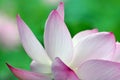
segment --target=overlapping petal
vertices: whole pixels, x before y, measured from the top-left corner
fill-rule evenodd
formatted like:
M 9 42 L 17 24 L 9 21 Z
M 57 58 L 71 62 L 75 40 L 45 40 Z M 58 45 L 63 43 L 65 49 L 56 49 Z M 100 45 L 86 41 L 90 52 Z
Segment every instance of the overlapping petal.
M 32 61 L 31 64 L 30 68 L 31 66 L 31 71 L 36 72 L 43 73 L 47 75 L 50 75 L 51 73 L 51 65 L 49 65 L 41 64 L 35 61 Z
M 79 42 L 75 47 L 74 50 L 74 54 L 75 54 L 73 59 L 73 63 L 72 63 L 74 67 L 76 67 L 80 65 L 81 63 L 82 62 L 83 62 L 90 59 L 104 59 L 108 60 L 106 59 L 111 59 L 115 50 L 115 40 L 114 35 L 110 32 L 111 33 L 105 32 L 100 32 L 98 33 L 92 34 L 88 36 L 87 36 L 83 39 L 80 41 Z
M 79 68 L 77 72 L 77 73 L 81 80 L 120 80 L 120 63 L 111 62 L 111 61 L 97 60 L 92 60 L 88 61 L 82 64 Z
M 81 40 L 85 37 L 98 32 L 98 30 L 96 29 L 92 29 L 94 30 L 86 30 L 78 33 L 74 36 L 72 40 L 73 42 L 73 46 L 75 47 L 79 42 Z
M 30 57 L 34 60 L 42 64 L 45 64 L 50 65 L 51 61 L 48 56 L 44 49 L 37 39 L 36 38 L 32 32 L 20 17 L 20 16 L 17 15 L 17 20 L 18 28 L 20 36 L 21 41 L 25 50 Z
M 55 80 L 80 80 L 77 76 L 74 71 L 67 66 L 58 58 L 56 58 L 53 63 L 52 68 L 53 73 L 54 77 Z
M 63 20 L 59 14 L 56 10 L 53 10 L 50 14 L 46 23 L 45 33 L 44 36 L 44 40 L 45 48 L 48 54 L 53 61 L 55 58 L 55 57 L 59 57 L 67 64 L 71 61 L 73 54 L 73 47 L 71 37 L 69 32 Z
M 62 2 L 60 2 L 57 9 L 58 12 L 63 19 L 64 21 L 64 3 Z
M 118 41 L 116 44 L 116 49 L 115 53 L 113 57 L 113 61 L 120 62 L 120 43 Z
M 7 64 L 9 68 L 16 77 L 21 80 L 51 80 L 51 78 L 49 77 L 39 73 L 40 74 L 33 72 L 31 72 L 19 69 L 15 68 L 14 69 L 11 65 Z

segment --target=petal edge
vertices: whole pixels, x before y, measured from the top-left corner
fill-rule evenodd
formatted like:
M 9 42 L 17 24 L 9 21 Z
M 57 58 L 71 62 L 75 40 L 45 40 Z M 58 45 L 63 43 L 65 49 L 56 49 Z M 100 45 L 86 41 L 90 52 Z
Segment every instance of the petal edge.
M 52 80 L 50 78 L 42 74 L 40 74 L 36 73 L 23 70 L 15 68 L 14 69 L 11 65 L 7 64 L 8 67 L 17 78 L 21 80 Z
M 71 36 L 63 20 L 59 14 L 56 10 L 53 10 L 50 14 L 46 22 L 46 26 L 44 36 L 44 40 L 45 48 L 48 54 L 53 61 L 55 58 L 56 57 L 60 57 L 65 63 L 69 63 L 71 61 L 73 53 L 73 46 Z
M 18 29 L 21 41 L 24 48 L 26 52 L 32 59 L 37 61 L 38 62 L 42 63 L 43 64 L 49 64 L 50 66 L 51 62 L 51 61 L 48 56 L 44 49 L 35 36 L 29 28 L 24 22 L 18 14 L 16 18 L 17 18 Z

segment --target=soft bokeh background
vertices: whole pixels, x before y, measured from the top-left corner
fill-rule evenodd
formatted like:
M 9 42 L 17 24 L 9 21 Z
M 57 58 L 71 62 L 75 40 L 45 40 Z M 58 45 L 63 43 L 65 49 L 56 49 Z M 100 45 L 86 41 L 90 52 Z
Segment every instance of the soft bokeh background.
M 43 44 L 43 38 L 44 28 L 45 22 L 51 10 L 56 8 L 60 0 L 0 0 L 0 80 L 17 80 L 9 70 L 6 65 L 5 63 L 8 63 L 15 67 L 21 68 L 23 69 L 30 70 L 30 67 L 29 67 L 31 60 L 27 55 L 24 50 L 19 40 L 19 36 L 17 32 L 16 21 L 16 14 L 19 14 L 22 18 L 29 26 L 41 43 Z M 117 41 L 120 41 L 120 0 L 61 0 L 65 2 L 65 21 L 69 29 L 72 36 L 73 36 L 78 32 L 83 30 L 96 28 L 100 31 L 109 31 L 114 33 Z

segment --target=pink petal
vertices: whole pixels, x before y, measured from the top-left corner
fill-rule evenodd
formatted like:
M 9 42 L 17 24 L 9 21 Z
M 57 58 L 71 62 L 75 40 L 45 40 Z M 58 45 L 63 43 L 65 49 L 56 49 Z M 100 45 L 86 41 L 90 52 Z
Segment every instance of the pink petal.
M 98 30 L 96 29 L 92 29 L 94 30 L 86 30 L 78 33 L 73 37 L 72 42 L 73 40 L 73 45 L 76 46 L 79 42 L 79 41 L 85 37 L 98 32 Z
M 7 64 L 7 65 L 12 72 L 18 79 L 23 80 L 52 80 L 50 78 L 42 74 L 40 74 L 36 73 L 23 70 L 15 68 L 14 69 L 11 65 Z
M 115 50 L 115 39 L 113 34 L 111 33 L 103 32 L 99 32 L 101 33 L 90 34 L 92 35 L 87 36 L 83 39 L 80 41 L 79 42 L 74 49 L 74 54 L 75 54 L 73 59 L 73 63 L 72 61 L 74 67 L 77 68 L 77 66 L 78 66 L 85 61 L 91 59 L 102 59 L 111 60 L 112 57 Z
M 79 68 L 77 72 L 77 73 L 81 80 L 120 80 L 120 63 L 111 62 L 111 61 L 97 60 L 92 60 L 88 61 L 82 64 Z
M 55 80 L 80 80 L 77 76 L 74 71 L 67 66 L 58 58 L 56 58 L 53 63 L 52 68 L 53 73 L 54 77 Z
M 60 2 L 58 7 L 57 10 L 60 15 L 63 19 L 64 21 L 64 3 L 62 2 Z
M 116 44 L 116 49 L 114 57 L 113 56 L 113 61 L 120 62 L 120 43 L 118 41 Z
M 41 64 L 35 61 L 32 61 L 31 66 L 31 71 L 36 72 L 47 74 L 51 74 L 51 66 L 49 65 Z
M 49 16 L 47 21 L 46 24 L 45 32 L 44 37 L 44 41 L 46 50 L 51 59 L 54 60 L 55 57 L 60 57 L 65 63 L 69 63 L 71 61 L 73 53 L 73 47 L 71 37 L 69 32 L 63 20 L 60 16 L 56 10 L 53 10 Z
M 20 17 L 20 16 L 17 15 L 17 20 L 18 28 L 20 36 L 21 41 L 25 50 L 27 53 L 32 59 L 37 61 L 43 64 L 50 64 L 51 62 L 47 54 L 42 46 L 36 38 L 32 32 L 29 28 Z

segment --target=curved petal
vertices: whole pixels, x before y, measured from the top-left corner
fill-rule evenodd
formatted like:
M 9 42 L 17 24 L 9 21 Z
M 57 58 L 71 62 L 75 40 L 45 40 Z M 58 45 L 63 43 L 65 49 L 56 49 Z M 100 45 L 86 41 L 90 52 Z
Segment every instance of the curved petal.
M 73 47 L 71 37 L 69 32 L 63 20 L 60 16 L 56 10 L 53 10 L 49 16 L 47 21 L 46 23 L 46 27 L 44 37 L 44 41 L 46 50 L 51 59 L 54 60 L 55 57 L 60 57 L 65 63 L 69 63 L 71 61 L 73 53 Z
M 58 12 L 63 19 L 64 21 L 64 3 L 62 2 L 60 2 L 57 9 Z
M 113 56 L 113 61 L 120 62 L 120 43 L 118 41 L 116 44 L 116 49 L 114 57 Z
M 51 66 L 49 65 L 41 64 L 35 61 L 32 61 L 31 66 L 31 71 L 36 72 L 43 73 L 47 75 L 51 74 Z
M 27 53 L 32 59 L 37 61 L 43 64 L 50 64 L 51 62 L 47 54 L 42 46 L 36 38 L 32 32 L 20 17 L 20 16 L 17 15 L 17 20 L 18 28 L 20 36 L 21 41 L 25 50 Z
M 74 36 L 72 40 L 73 42 L 73 46 L 76 46 L 79 42 L 79 41 L 85 37 L 98 32 L 98 30 L 96 29 L 92 29 L 94 30 L 86 30 L 78 33 Z
M 58 58 L 56 58 L 53 63 L 52 65 L 52 69 L 54 77 L 55 80 L 80 80 L 77 76 L 74 71 L 67 66 Z
M 46 75 L 36 73 L 23 70 L 15 68 L 14 69 L 11 65 L 7 64 L 7 65 L 12 72 L 18 79 L 23 80 L 51 80 L 50 77 L 44 76 Z
M 120 78 L 120 63 L 111 62 L 111 61 L 97 60 L 91 60 L 89 61 L 88 61 L 82 64 L 79 68 L 77 72 L 77 73 L 81 80 L 119 80 Z
M 75 54 L 74 57 L 72 64 L 76 69 L 80 64 L 80 63 L 90 59 L 107 59 L 105 60 L 111 59 L 115 50 L 115 40 L 114 35 L 110 32 L 111 33 L 105 32 L 99 32 L 101 33 L 96 33 L 89 36 L 87 36 L 83 39 L 80 41 L 79 42 L 75 47 L 74 50 L 75 51 L 74 54 Z

